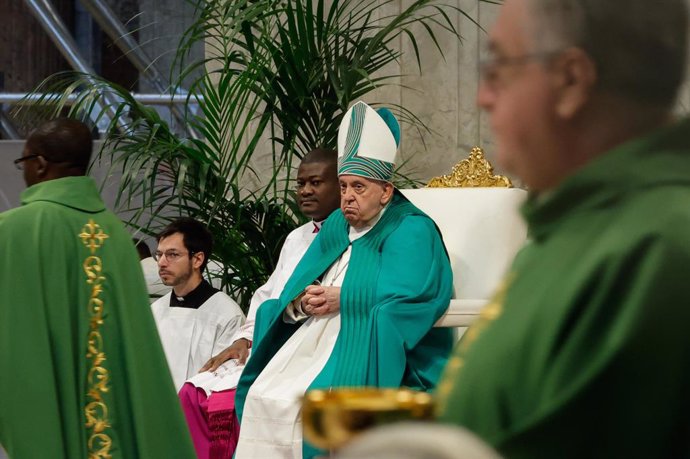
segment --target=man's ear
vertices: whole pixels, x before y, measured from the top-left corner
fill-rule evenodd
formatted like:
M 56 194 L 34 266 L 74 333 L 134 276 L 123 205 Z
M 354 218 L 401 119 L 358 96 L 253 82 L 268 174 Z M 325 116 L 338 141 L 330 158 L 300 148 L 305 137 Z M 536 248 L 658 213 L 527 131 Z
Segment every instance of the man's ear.
M 49 163 L 43 156 L 40 155 L 36 157 L 38 164 L 38 165 L 36 169 L 36 173 L 37 177 L 42 178 L 46 177 L 48 173 Z
M 598 76 L 595 61 L 583 50 L 576 47 L 565 49 L 553 62 L 556 82 L 557 99 L 555 109 L 558 116 L 566 120 L 571 119 L 578 114 L 589 101 L 596 84 Z
M 204 252 L 196 252 L 192 257 L 192 265 L 194 269 L 200 269 L 206 257 Z
M 392 198 L 394 191 L 394 186 L 389 182 L 384 182 L 382 186 L 384 191 L 383 194 L 381 198 L 381 203 L 382 205 L 386 205 Z

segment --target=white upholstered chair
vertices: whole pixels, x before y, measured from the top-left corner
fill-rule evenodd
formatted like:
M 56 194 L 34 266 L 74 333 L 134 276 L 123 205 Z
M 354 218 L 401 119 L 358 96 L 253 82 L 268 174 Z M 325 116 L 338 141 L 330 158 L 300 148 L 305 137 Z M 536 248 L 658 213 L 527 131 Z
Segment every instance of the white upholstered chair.
M 487 303 L 516 254 L 526 241 L 526 227 L 519 214 L 519 207 L 528 195 L 525 190 L 513 188 L 508 178 L 493 175 L 492 168 L 479 148 L 474 148 L 469 157 L 456 165 L 450 175 L 432 179 L 426 188 L 400 190 L 408 199 L 432 218 L 440 229 L 450 257 L 453 274 L 454 294 L 447 312 L 437 323 L 436 327 L 467 327 L 477 317 L 482 307 Z

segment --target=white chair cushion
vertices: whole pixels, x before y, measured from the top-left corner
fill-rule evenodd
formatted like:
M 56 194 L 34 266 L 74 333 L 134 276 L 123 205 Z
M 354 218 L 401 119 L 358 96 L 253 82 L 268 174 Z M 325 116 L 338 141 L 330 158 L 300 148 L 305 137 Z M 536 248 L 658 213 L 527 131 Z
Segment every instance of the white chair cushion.
M 400 190 L 408 199 L 432 218 L 440 229 L 449 254 L 453 273 L 454 294 L 448 311 L 436 326 L 467 326 L 488 301 L 511 263 L 515 255 L 526 241 L 526 227 L 518 212 L 527 195 L 525 190 L 513 188 L 424 188 Z

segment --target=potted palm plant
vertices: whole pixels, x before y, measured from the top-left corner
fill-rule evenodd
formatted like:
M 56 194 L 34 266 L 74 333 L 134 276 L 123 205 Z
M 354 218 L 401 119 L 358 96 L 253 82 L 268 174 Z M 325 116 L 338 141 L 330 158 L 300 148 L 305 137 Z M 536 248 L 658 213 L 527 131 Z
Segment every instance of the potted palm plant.
M 402 55 L 395 45 L 400 36 L 412 43 L 411 49 L 421 69 L 420 51 L 417 43 L 419 31 L 428 36 L 442 55 L 436 34 L 449 33 L 460 38 L 450 16 L 462 9 L 433 0 L 415 0 L 394 14 L 380 14 L 381 8 L 399 0 L 200 0 L 195 3 L 196 19 L 181 38 L 172 74 L 177 82 L 192 79 L 184 112 L 187 131 L 193 135 L 179 135 L 154 109 L 138 103 L 126 89 L 96 76 L 70 72 L 55 74 L 44 81 L 34 92 L 39 102 L 20 105 L 20 112 L 42 110 L 53 114 L 67 110 L 70 116 L 85 118 L 109 117 L 98 161 L 105 162 L 119 178 L 117 210 L 126 213 L 129 225 L 146 234 L 153 234 L 172 219 L 187 214 L 208 224 L 216 240 L 215 256 L 224 268 L 221 277 L 228 292 L 245 308 L 252 294 L 273 269 L 285 235 L 300 222 L 288 176 L 302 155 L 316 147 L 335 147 L 338 123 L 350 104 L 383 85 L 394 84 L 397 72 L 388 70 Z M 206 44 L 205 58 L 190 62 L 190 49 L 201 40 Z M 254 162 L 259 154 L 269 158 L 270 172 L 257 174 Z M 403 107 L 395 107 L 401 119 L 424 125 Z M 97 107 L 106 105 L 110 110 L 95 112 Z

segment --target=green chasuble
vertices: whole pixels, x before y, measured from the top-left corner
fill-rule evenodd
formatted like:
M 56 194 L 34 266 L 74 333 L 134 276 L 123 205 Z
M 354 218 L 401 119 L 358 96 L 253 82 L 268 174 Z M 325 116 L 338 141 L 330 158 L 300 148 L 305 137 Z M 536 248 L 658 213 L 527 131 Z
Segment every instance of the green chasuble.
M 440 420 L 465 426 L 478 434 L 506 456 L 520 458 L 615 458 L 690 457 L 690 224 L 690 122 L 686 121 L 620 146 L 586 165 L 543 199 L 532 198 L 522 209 L 533 241 L 518 255 L 501 289 L 457 347 L 437 390 Z
M 193 458 L 194 454 L 151 313 L 140 264 L 130 236 L 119 219 L 105 208 L 93 179 L 86 177 L 68 177 L 35 184 L 22 193 L 22 207 L 0 214 L 0 441 L 12 458 L 24 459 L 45 458 Z
M 451 329 L 431 328 L 447 309 L 452 292 L 452 273 L 440 234 L 432 220 L 396 191 L 393 199 L 379 221 L 367 234 L 353 242 L 350 261 L 341 289 L 340 304 L 341 326 L 335 346 L 327 363 L 310 387 L 315 388 L 370 386 L 377 387 L 394 387 L 405 386 L 420 390 L 428 390 L 434 387 L 446 362 L 452 346 L 452 333 Z M 254 336 L 254 349 L 242 375 L 236 394 L 236 408 L 240 418 L 248 389 L 277 351 L 301 324 L 286 324 L 281 317 L 286 306 L 330 267 L 343 253 L 350 243 L 348 238 L 349 226 L 341 211 L 335 211 L 324 223 L 320 232 L 295 269 L 279 299 L 265 301 L 258 310 Z M 305 444 L 305 458 L 315 453 Z

